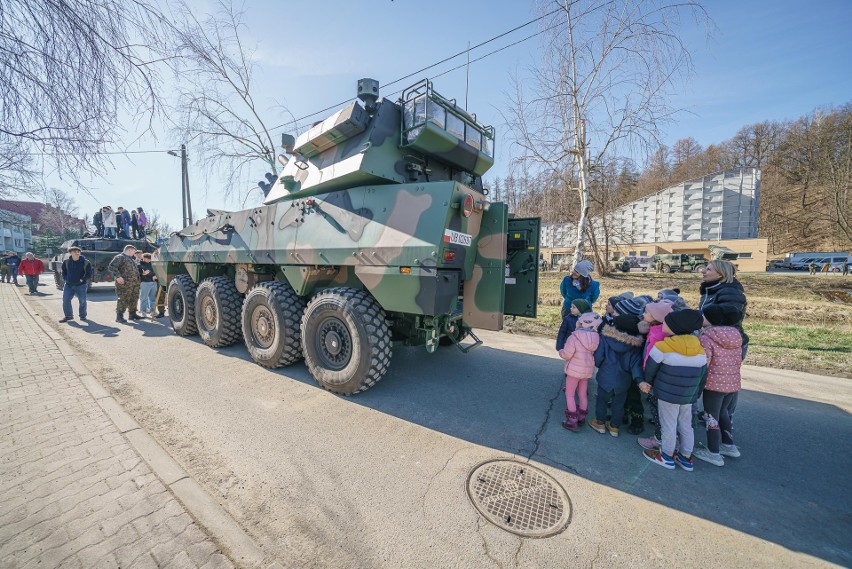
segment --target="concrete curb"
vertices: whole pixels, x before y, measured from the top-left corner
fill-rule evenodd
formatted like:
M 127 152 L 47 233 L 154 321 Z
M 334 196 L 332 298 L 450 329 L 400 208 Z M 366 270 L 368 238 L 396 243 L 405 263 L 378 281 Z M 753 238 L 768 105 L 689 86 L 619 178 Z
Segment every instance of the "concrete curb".
M 111 420 L 134 449 L 169 490 L 237 566 L 248 568 L 285 569 L 278 562 L 264 563 L 265 555 L 254 541 L 223 508 L 220 504 L 183 470 L 176 460 L 127 413 L 90 371 L 68 342 L 46 322 L 44 317 L 16 290 L 19 300 L 36 323 L 57 346 L 60 352 L 95 401 Z

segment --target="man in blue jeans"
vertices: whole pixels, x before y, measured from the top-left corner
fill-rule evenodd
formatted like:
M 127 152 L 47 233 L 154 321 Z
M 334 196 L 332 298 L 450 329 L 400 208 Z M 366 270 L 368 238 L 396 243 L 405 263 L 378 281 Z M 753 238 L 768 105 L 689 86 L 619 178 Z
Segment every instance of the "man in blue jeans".
M 78 297 L 80 319 L 85 321 L 87 317 L 87 303 L 86 296 L 89 281 L 93 278 L 93 268 L 91 264 L 81 253 L 81 248 L 72 245 L 68 250 L 70 257 L 63 262 L 61 272 L 64 280 L 63 295 L 63 305 L 64 317 L 59 322 L 67 322 L 73 319 L 73 313 L 71 301 L 74 296 Z

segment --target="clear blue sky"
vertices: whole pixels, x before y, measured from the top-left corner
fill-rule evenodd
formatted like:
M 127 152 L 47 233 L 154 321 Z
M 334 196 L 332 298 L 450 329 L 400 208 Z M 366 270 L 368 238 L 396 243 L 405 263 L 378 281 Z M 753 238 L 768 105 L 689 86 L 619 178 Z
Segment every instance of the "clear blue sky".
M 356 79 L 367 76 L 388 82 L 532 19 L 536 14 L 534 4 L 521 1 L 485 0 L 416 2 L 411 0 L 356 2 L 339 0 L 300 4 L 286 8 L 274 0 L 247 1 L 245 43 L 257 46 L 258 71 L 255 79 L 259 99 L 273 108 L 276 102 L 285 104 L 298 117 L 355 95 Z M 706 1 L 706 7 L 717 28 L 710 40 L 693 28 L 682 33 L 693 54 L 696 73 L 673 103 L 688 110 L 665 132 L 667 144 L 689 135 L 705 146 L 731 137 L 742 126 L 760 121 L 794 119 L 821 105 L 839 105 L 852 100 L 852 0 L 817 0 L 809 2 L 786 0 Z M 157 210 L 177 229 L 181 218 L 179 161 L 164 153 L 160 155 L 137 155 L 130 158 L 115 157 L 108 178 L 91 180 L 93 194 L 104 204 Z M 516 70 L 522 75 L 535 62 L 539 47 L 535 38 L 471 65 L 469 109 L 483 122 L 498 127 L 498 162 L 488 176 L 505 174 L 511 157 L 499 111 L 505 107 L 509 73 Z M 224 201 L 222 187 L 214 180 L 204 188 L 201 173 L 190 167 L 194 210 L 201 215 L 208 207 L 237 209 L 241 205 Z M 463 69 L 436 79 L 436 89 L 446 96 L 464 99 L 465 74 Z M 98 202 L 53 175 L 45 180 L 72 193 L 82 212 L 92 214 Z M 162 131 L 155 140 L 146 137 L 127 149 L 175 148 L 181 144 Z M 534 24 L 472 54 L 472 58 L 538 31 Z M 287 118 L 271 110 L 267 114 L 268 124 L 283 123 Z M 427 73 L 431 75 L 465 62 L 461 57 Z M 213 3 L 198 1 L 199 13 Z M 266 170 L 258 164 L 258 181 Z

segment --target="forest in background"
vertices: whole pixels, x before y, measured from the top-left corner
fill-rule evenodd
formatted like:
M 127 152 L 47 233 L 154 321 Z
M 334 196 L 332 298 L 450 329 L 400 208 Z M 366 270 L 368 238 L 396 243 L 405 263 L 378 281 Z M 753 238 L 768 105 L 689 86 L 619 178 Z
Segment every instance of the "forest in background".
M 671 147 L 661 146 L 640 168 L 632 159 L 613 156 L 591 165 L 591 221 L 601 223 L 607 213 L 620 206 L 678 183 L 730 168 L 756 167 L 762 170 L 759 210 L 759 237 L 769 238 L 769 255 L 779 255 L 792 251 L 847 251 L 852 244 L 852 102 L 838 107 L 819 108 L 795 120 L 762 122 L 742 127 L 731 139 L 704 147 L 691 137 L 678 140 Z M 504 178 L 495 178 L 486 183 L 493 199 L 505 201 L 518 217 L 537 216 L 545 223 L 576 222 L 580 200 L 568 173 L 560 175 L 531 169 L 528 162 L 521 161 L 513 165 L 512 173 Z M 593 225 L 586 234 L 592 238 Z

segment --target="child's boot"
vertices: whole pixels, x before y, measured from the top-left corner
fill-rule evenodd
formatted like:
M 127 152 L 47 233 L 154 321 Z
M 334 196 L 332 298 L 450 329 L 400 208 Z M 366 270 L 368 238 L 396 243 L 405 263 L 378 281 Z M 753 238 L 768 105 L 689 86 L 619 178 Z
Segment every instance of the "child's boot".
M 578 412 L 578 424 L 581 426 L 585 424 L 588 411 L 587 409 L 579 409 Z
M 578 419 L 578 413 L 566 412 L 567 417 L 566 421 L 562 422 L 562 426 L 566 429 L 573 432 L 577 432 L 579 430 Z
M 632 435 L 638 435 L 642 433 L 644 429 L 644 417 L 641 415 L 634 414 L 631 418 L 630 426 L 628 428 L 628 432 Z

